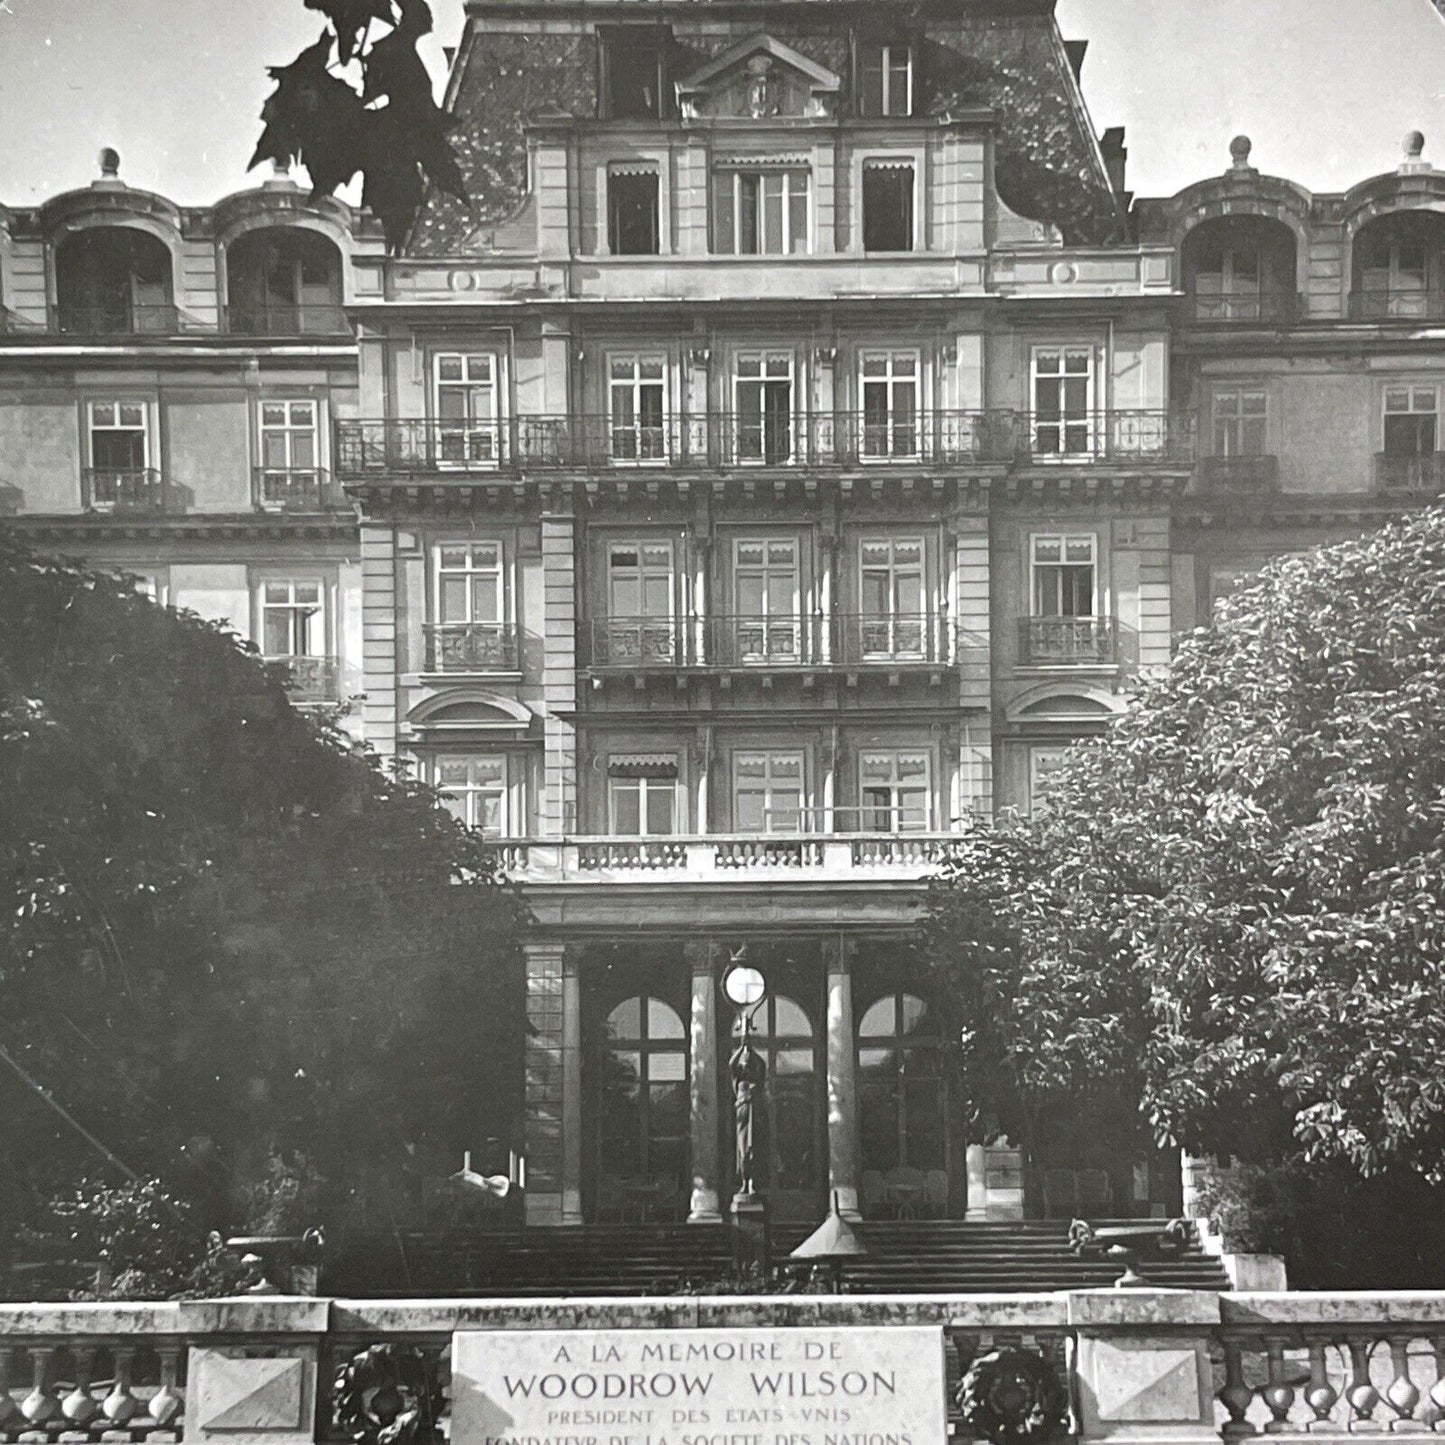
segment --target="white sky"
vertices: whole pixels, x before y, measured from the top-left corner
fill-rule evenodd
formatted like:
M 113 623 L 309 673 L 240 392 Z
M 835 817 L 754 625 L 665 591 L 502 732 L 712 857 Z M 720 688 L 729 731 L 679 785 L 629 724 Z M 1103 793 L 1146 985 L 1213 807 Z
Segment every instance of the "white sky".
M 1091 40 L 1084 72 L 1086 97 L 1097 126 L 1127 125 L 1131 187 L 1141 194 L 1165 194 L 1227 167 L 1229 137 L 1243 130 L 1254 139 L 1254 164 L 1319 190 L 1340 190 L 1397 163 L 1403 133 L 1417 127 L 1427 134 L 1427 155 L 1445 167 L 1445 24 L 1428 0 L 1058 0 L 1064 36 Z M 186 204 L 205 204 L 262 177 L 243 172 L 258 133 L 257 111 L 270 88 L 264 66 L 287 61 L 319 32 L 320 19 L 297 0 L 0 0 L 0 203 L 25 206 L 95 178 L 98 148 L 111 144 L 122 153 L 124 178 Z M 429 56 L 441 74 L 440 47 L 460 37 L 463 0 L 432 0 L 438 25 Z

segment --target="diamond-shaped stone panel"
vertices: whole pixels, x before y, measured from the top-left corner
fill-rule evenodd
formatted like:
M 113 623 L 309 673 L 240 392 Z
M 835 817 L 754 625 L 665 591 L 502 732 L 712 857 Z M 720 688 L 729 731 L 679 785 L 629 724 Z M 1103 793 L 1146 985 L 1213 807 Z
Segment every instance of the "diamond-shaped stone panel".
M 205 1431 L 261 1432 L 265 1431 L 294 1432 L 302 1428 L 305 1393 L 305 1364 L 298 1358 L 239 1358 L 212 1351 L 198 1351 L 196 1364 L 200 1367 L 195 1391 L 197 1424 Z

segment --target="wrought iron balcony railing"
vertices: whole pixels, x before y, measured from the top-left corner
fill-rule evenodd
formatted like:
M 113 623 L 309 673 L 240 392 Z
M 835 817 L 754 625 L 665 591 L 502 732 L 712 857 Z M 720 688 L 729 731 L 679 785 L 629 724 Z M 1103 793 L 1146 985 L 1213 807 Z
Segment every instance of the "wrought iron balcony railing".
M 1264 322 L 1287 323 L 1293 321 L 1299 311 L 1298 297 L 1291 291 L 1279 290 L 1250 294 L 1205 294 L 1194 292 L 1190 294 L 1190 310 L 1193 320 L 1200 323 L 1255 323 Z
M 156 335 L 176 335 L 182 330 L 181 312 L 173 303 L 152 304 L 78 305 L 62 304 L 51 309 L 51 329 L 62 334 L 86 337 Z
M 1188 465 L 1194 461 L 1196 437 L 1194 419 L 1191 414 L 1157 410 L 1113 410 L 1067 414 L 1039 412 L 1018 415 L 1019 454 L 1033 463 L 1113 463 L 1131 465 Z
M 509 673 L 517 671 L 519 666 L 518 632 L 515 625 L 507 623 L 449 623 L 429 624 L 425 628 L 425 666 L 429 673 Z
M 1118 623 L 1110 617 L 1042 616 L 1019 619 L 1019 661 L 1022 666 L 1048 667 L 1057 666 L 1109 666 L 1117 664 L 1120 656 Z
M 1199 487 L 1204 492 L 1240 497 L 1268 494 L 1279 490 L 1279 457 L 1270 454 L 1242 455 L 1237 454 L 1206 457 L 1199 462 Z
M 351 334 L 344 307 L 339 304 L 293 304 L 273 302 L 257 305 L 235 304 L 227 306 L 223 314 L 224 328 L 232 335 L 258 337 L 345 336 Z
M 119 469 L 91 468 L 82 473 L 83 504 L 88 510 L 108 512 L 157 515 L 170 511 L 170 491 L 161 473 L 154 469 Z
M 925 664 L 950 666 L 956 661 L 954 633 L 946 616 L 936 613 L 917 613 L 824 615 L 793 613 L 769 615 L 727 614 L 695 618 L 618 617 L 592 620 L 583 631 L 583 663 L 595 669 L 666 672 L 688 667 L 793 668 L 802 666 L 891 667 Z
M 1365 286 L 1352 291 L 1349 302 L 1350 319 L 1360 321 L 1393 320 L 1436 320 L 1445 317 L 1445 290 L 1434 288 L 1395 286 Z
M 1375 460 L 1375 474 L 1376 490 L 1381 494 L 1391 496 L 1435 496 L 1445 487 L 1445 454 L 1434 452 L 1416 455 L 1394 455 L 1387 453 L 1377 453 Z
M 337 510 L 350 511 L 351 507 L 340 487 L 334 485 L 328 472 L 315 468 L 284 469 L 259 467 L 253 471 L 255 504 L 260 509 L 270 511 L 316 513 Z
M 268 655 L 263 658 L 268 663 L 288 670 L 287 690 L 292 701 L 298 705 L 321 705 L 339 702 L 341 698 L 341 659 L 328 656 Z

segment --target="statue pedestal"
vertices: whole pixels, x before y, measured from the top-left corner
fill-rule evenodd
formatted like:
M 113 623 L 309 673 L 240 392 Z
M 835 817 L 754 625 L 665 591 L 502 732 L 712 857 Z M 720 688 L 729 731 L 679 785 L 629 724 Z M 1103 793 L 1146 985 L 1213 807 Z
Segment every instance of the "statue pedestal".
M 760 1197 L 739 1195 L 734 1198 L 729 1209 L 730 1230 L 734 1265 L 740 1274 L 755 1269 L 767 1277 L 771 1266 L 769 1229 L 765 1200 Z

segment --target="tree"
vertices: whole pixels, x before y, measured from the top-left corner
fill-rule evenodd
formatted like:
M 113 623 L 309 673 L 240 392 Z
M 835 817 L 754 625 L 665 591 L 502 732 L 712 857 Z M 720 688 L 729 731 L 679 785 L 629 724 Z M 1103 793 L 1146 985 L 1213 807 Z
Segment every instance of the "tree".
M 1142 683 L 1127 712 L 1103 739 L 1072 751 L 1040 819 L 1004 825 L 995 838 L 970 840 L 937 888 L 923 944 L 991 1058 L 1010 1061 L 1004 1087 L 1030 1098 L 1106 1083 L 1136 1096 L 1159 1137 L 1197 1152 L 1345 1161 L 1361 1175 L 1404 1166 L 1435 1180 L 1445 1174 L 1445 1073 L 1438 1062 L 1445 1012 L 1445 509 L 1433 509 L 1367 538 L 1277 563 L 1223 606 L 1215 626 L 1186 638 L 1166 674 Z
M 327 20 L 319 39 L 287 65 L 268 68 L 277 85 L 262 109 L 263 131 L 249 165 L 300 162 L 310 173 L 313 200 L 332 193 L 360 173 L 363 178 L 362 202 L 381 219 L 390 249 L 399 251 L 422 204 L 429 182 L 467 205 L 471 204 L 447 135 L 453 123 L 434 101 L 429 75 L 415 47 L 434 26 L 428 0 L 304 0 L 307 8 L 323 12 Z M 348 69 L 356 74 L 356 84 L 345 77 Z M 385 32 L 373 37 L 376 25 Z
M 35 556 L 0 532 L 0 861 L 10 891 L 0 926 L 0 1048 L 128 1166 L 199 1202 L 213 1223 L 234 1223 L 234 1199 L 269 1168 L 272 1154 L 306 1156 L 329 1182 L 334 1212 L 372 1175 L 396 1183 L 420 1166 L 452 1168 L 463 1144 L 506 1133 L 520 1045 L 517 903 L 495 876 L 484 844 L 442 809 L 429 789 L 389 777 L 336 730 L 295 711 L 280 676 L 219 626 L 157 607 L 120 581 Z M 6 1172 L 35 1202 L 102 1161 L 3 1065 Z

